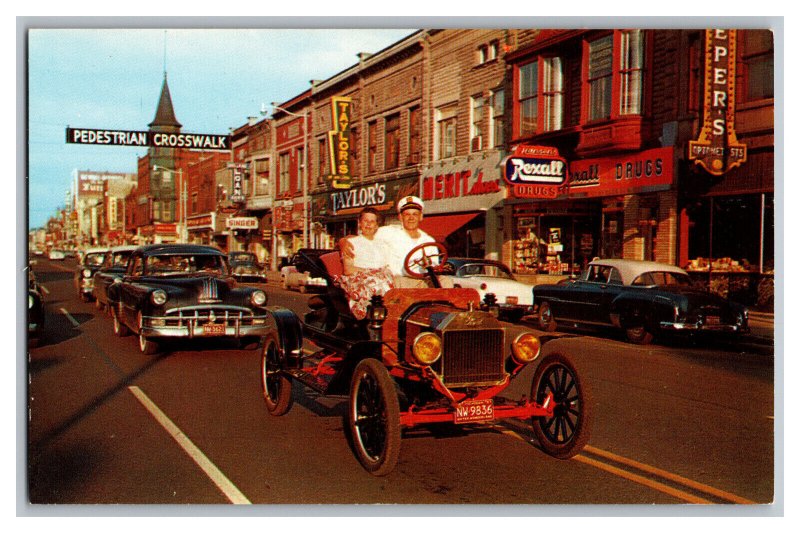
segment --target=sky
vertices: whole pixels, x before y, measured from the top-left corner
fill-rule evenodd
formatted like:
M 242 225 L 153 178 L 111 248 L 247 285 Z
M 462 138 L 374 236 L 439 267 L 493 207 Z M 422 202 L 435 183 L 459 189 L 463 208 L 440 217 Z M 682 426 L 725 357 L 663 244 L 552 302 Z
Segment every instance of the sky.
M 310 88 L 310 79 L 324 80 L 357 63 L 357 52 L 376 52 L 413 33 L 414 29 L 124 29 L 30 29 L 28 35 L 28 228 L 41 227 L 64 206 L 74 170 L 137 172 L 137 158 L 147 153 L 145 148 L 66 144 L 66 127 L 146 131 L 155 114 L 165 70 L 175 113 L 184 133 L 228 134 L 230 129 L 245 124 L 249 116 L 261 117 L 262 104 L 286 101 Z

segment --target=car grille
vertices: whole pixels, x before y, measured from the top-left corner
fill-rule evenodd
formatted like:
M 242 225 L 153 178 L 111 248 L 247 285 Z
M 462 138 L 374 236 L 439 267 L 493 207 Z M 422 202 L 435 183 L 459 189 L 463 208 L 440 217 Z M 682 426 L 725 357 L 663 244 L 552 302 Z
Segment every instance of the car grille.
M 266 313 L 255 315 L 251 309 L 234 306 L 193 306 L 168 310 L 164 317 L 151 317 L 153 321 L 163 321 L 162 325 L 168 327 L 183 327 L 212 322 L 232 327 L 256 325 L 261 325 L 265 324 Z
M 441 358 L 439 371 L 445 385 L 452 387 L 461 386 L 478 386 L 495 384 L 505 378 L 504 363 L 504 335 L 502 330 L 497 329 L 489 330 L 445 330 L 443 338 L 444 352 Z

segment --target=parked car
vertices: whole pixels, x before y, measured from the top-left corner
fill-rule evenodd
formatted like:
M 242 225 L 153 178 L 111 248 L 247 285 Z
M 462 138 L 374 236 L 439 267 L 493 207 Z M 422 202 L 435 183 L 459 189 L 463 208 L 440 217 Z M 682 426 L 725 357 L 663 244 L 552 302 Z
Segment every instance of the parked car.
M 95 300 L 95 306 L 99 309 L 108 309 L 108 288 L 114 281 L 123 277 L 126 271 L 127 263 L 130 256 L 137 246 L 133 245 L 124 245 L 111 248 L 105 256 L 103 263 L 94 273 L 92 295 Z
M 542 343 L 548 339 L 528 331 L 512 336 L 473 288 L 390 289 L 383 297 L 374 297 L 366 318 L 358 321 L 351 312 L 345 293 L 332 280 L 343 271 L 339 252 L 333 251 L 316 257 L 300 252 L 301 260 L 311 265 L 312 274 L 327 280 L 326 291 L 308 299 L 311 310 L 301 318 L 288 308 L 270 307 L 269 331 L 263 343 L 261 372 L 262 392 L 268 412 L 274 416 L 286 415 L 294 402 L 292 380 L 306 386 L 293 389 L 299 395 L 308 387 L 318 395 L 348 396 L 346 424 L 357 459 L 368 473 L 379 476 L 389 474 L 398 462 L 403 430 L 441 424 L 468 428 L 512 418 L 531 424 L 542 451 L 564 460 L 579 453 L 589 439 L 592 409 L 589 390 L 568 356 L 553 350 L 539 361 L 527 394 L 515 399 L 507 398 L 509 384 L 540 357 Z M 405 261 L 417 260 L 415 254 L 433 247 L 438 255 L 442 245 L 427 243 L 411 250 Z M 437 271 L 444 266 L 426 264 L 426 274 L 437 287 Z M 309 353 L 302 348 L 314 345 L 317 351 Z M 476 465 L 482 458 L 472 457 Z
M 309 266 L 306 262 L 306 258 L 317 257 L 332 250 L 304 248 L 306 249 L 301 249 L 290 257 L 287 264 L 281 268 L 280 272 L 282 288 L 287 289 L 296 289 L 305 294 L 310 288 L 321 289 L 327 287 L 327 281 L 322 277 L 309 275 Z
M 267 294 L 257 288 L 241 286 L 231 277 L 226 256 L 215 247 L 187 244 L 158 244 L 139 247 L 131 253 L 124 276 L 107 289 L 115 336 L 125 336 L 132 332 L 138 335 L 140 350 L 147 355 L 160 351 L 160 341 L 169 338 L 225 338 L 238 340 L 244 345 L 258 340 L 268 333 L 266 308 Z
M 51 260 L 57 260 L 62 261 L 65 259 L 65 255 L 63 251 L 55 249 L 51 249 L 48 254 L 48 259 Z
M 525 315 L 532 314 L 532 285 L 523 283 L 517 280 L 506 265 L 498 261 L 483 259 L 457 258 L 449 258 L 446 262 L 446 266 L 442 273 L 442 277 L 448 277 L 452 282 L 454 287 L 472 288 L 477 290 L 482 301 L 489 294 L 494 294 L 500 310 L 500 318 L 512 322 L 517 322 Z
M 235 251 L 228 254 L 229 263 L 233 277 L 238 281 L 249 283 L 266 283 L 267 279 L 263 265 L 259 263 L 257 256 L 253 252 Z
M 35 341 L 39 339 L 44 328 L 45 317 L 44 308 L 44 295 L 32 270 L 29 266 L 28 271 L 28 341 Z
M 654 262 L 613 259 L 592 261 L 578 279 L 555 284 L 537 285 L 533 288 L 533 301 L 538 310 L 538 322 L 541 329 L 552 332 L 558 325 L 571 326 L 581 324 L 611 326 L 623 329 L 629 341 L 638 344 L 649 344 L 657 334 L 668 331 L 681 333 L 702 332 L 721 332 L 741 334 L 749 331 L 748 312 L 745 307 L 710 293 L 693 288 L 688 274 L 680 267 Z
M 90 301 L 93 297 L 94 275 L 101 267 L 109 250 L 106 248 L 90 248 L 86 250 L 77 266 L 73 279 L 74 284 L 78 297 L 83 301 Z

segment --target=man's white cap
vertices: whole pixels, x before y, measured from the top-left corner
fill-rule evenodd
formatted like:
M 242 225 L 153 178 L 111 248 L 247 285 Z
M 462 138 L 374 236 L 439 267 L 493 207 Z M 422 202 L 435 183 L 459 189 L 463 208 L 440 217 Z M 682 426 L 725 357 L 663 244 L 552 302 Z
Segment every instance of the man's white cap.
M 424 208 L 424 205 L 422 201 L 419 197 L 415 196 L 405 196 L 398 202 L 397 207 L 398 213 L 402 213 L 406 209 L 418 209 L 423 212 Z

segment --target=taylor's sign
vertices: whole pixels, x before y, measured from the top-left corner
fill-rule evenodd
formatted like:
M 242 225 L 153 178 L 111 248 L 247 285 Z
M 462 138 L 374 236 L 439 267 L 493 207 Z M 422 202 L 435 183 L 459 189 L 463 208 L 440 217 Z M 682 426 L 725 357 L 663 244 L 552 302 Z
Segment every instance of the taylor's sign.
M 559 187 L 563 185 L 567 176 L 567 161 L 560 156 L 555 147 L 523 145 L 516 148 L 512 154 L 505 159 L 503 176 L 510 187 L 512 195 L 519 198 L 555 198 L 558 194 Z
M 706 30 L 705 55 L 705 79 L 703 101 L 703 124 L 697 141 L 690 141 L 688 158 L 712 174 L 718 176 L 746 161 L 746 145 L 738 142 L 734 126 L 736 71 L 736 30 Z
M 332 185 L 333 189 L 347 189 L 351 188 L 350 149 L 350 129 L 351 99 L 347 97 L 333 97 L 331 101 L 332 119 L 333 129 L 328 132 L 328 140 L 330 165 Z
M 113 130 L 66 128 L 66 143 L 73 144 L 106 145 L 117 146 L 147 147 L 166 148 L 180 148 L 204 150 L 219 150 L 226 151 L 230 150 L 230 135 L 225 135 L 182 133 L 173 133 L 142 131 Z

